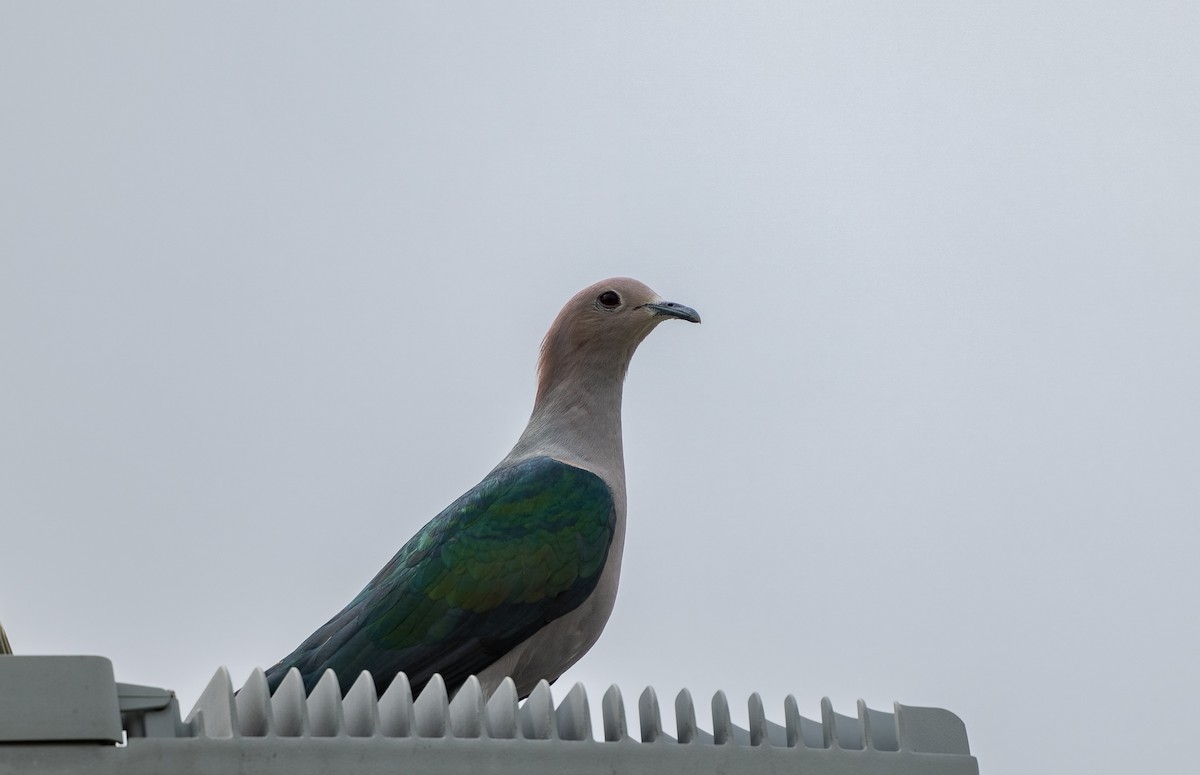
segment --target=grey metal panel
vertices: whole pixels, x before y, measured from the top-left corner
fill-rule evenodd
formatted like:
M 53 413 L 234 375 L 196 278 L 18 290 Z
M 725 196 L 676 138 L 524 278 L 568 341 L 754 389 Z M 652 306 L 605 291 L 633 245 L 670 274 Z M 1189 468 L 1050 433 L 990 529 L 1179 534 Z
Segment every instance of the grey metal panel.
M 6 655 L 0 662 L 0 742 L 8 743 L 45 741 L 115 743 L 123 739 L 115 681 L 111 662 L 106 658 L 95 656 L 24 656 Z
M 473 677 L 451 697 L 437 676 L 415 698 L 403 673 L 380 698 L 368 673 L 363 673 L 344 697 L 333 672 L 328 672 L 307 697 L 298 673 L 290 673 L 272 696 L 262 671 L 255 671 L 236 693 L 226 670 L 219 669 L 185 722 L 180 720 L 175 696 L 167 690 L 113 682 L 108 660 L 99 660 L 108 684 L 90 693 L 110 696 L 104 707 L 81 705 L 79 684 L 59 680 L 68 666 L 90 658 L 42 658 L 43 662 L 13 662 L 33 668 L 18 682 L 0 683 L 5 707 L 20 708 L 39 702 L 56 708 L 77 707 L 110 730 L 109 742 L 119 739 L 121 723 L 129 735 L 127 745 L 63 745 L 64 739 L 46 737 L 16 745 L 0 745 L 0 771 L 35 775 L 180 772 L 201 775 L 245 771 L 269 774 L 422 772 L 427 773 L 604 773 L 645 770 L 672 775 L 805 772 L 809 775 L 913 775 L 917 774 L 977 775 L 979 767 L 969 751 L 963 722 L 945 710 L 896 705 L 894 714 L 870 709 L 860 701 L 854 716 L 835 713 L 828 699 L 822 700 L 820 721 L 801 717 L 793 696 L 784 702 L 783 724 L 772 722 L 758 694 L 748 698 L 748 729 L 734 726 L 724 692 L 712 697 L 713 732 L 698 729 L 691 694 L 683 690 L 674 698 L 675 729 L 664 729 L 658 697 L 651 687 L 641 693 L 636 704 L 637 720 L 629 724 L 621 691 L 613 685 L 602 698 L 601 728 L 594 733 L 585 689 L 576 684 L 556 706 L 550 686 L 543 681 L 523 703 L 509 680 L 487 699 Z
M 943 709 L 905 706 L 896 704 L 896 716 L 899 721 L 898 730 L 901 743 L 905 750 L 917 752 L 929 752 L 963 754 L 969 754 L 965 725 L 957 716 Z
M 128 737 L 135 738 L 154 737 L 175 737 L 188 736 L 189 730 L 180 723 L 179 705 L 174 692 L 155 687 L 123 683 L 117 683 L 116 687 L 122 726 Z
M 231 773 L 377 775 L 400 773 L 498 775 L 611 775 L 616 772 L 652 772 L 658 775 L 796 775 L 979 775 L 973 757 L 898 752 L 823 750 L 707 745 L 648 744 L 627 740 L 617 743 L 438 738 L 268 738 L 184 739 L 131 739 L 127 747 L 23 746 L 0 750 L 0 771 L 5 762 L 22 775 L 54 775 L 85 772 L 91 775 L 137 775 L 166 772 L 193 775 L 227 775 Z
M 370 674 L 362 673 L 343 699 L 335 674 L 327 672 L 307 698 L 298 672 L 290 673 L 271 697 L 261 671 L 255 671 L 242 689 L 235 693 L 228 672 L 219 669 L 187 721 L 194 734 L 218 742 L 241 741 L 256 752 L 255 737 L 293 742 L 366 739 L 354 765 L 369 773 L 377 750 L 393 750 L 408 765 L 423 772 L 448 772 L 476 766 L 487 772 L 547 771 L 584 773 L 640 770 L 687 775 L 722 772 L 781 772 L 885 774 L 944 773 L 976 775 L 979 767 L 970 753 L 964 724 L 947 710 L 896 705 L 894 714 L 869 708 L 860 700 L 854 716 L 835 713 L 828 698 L 822 700 L 820 721 L 800 717 L 794 697 L 785 700 L 783 725 L 771 721 L 757 693 L 748 699 L 748 730 L 735 726 L 723 691 L 712 698 L 713 733 L 698 728 L 691 694 L 683 689 L 675 699 L 675 738 L 664 728 L 659 701 L 653 688 L 646 688 L 637 699 L 637 724 L 628 723 L 624 699 L 615 685 L 603 696 L 601 727 L 594 736 L 585 689 L 576 684 L 556 707 L 549 684 L 542 681 L 522 704 L 509 680 L 486 702 L 473 677 L 452 697 L 437 676 L 414 698 L 405 675 L 400 674 L 382 698 L 377 698 Z M 352 757 L 352 749 L 333 748 L 320 755 Z M 394 749 L 392 741 L 409 741 Z M 330 759 L 326 766 L 343 766 Z

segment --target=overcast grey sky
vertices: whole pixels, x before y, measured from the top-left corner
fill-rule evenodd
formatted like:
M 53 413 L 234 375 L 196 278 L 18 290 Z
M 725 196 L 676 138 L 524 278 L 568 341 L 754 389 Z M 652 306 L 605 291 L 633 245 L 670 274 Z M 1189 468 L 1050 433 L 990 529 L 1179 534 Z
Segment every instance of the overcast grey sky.
M 702 705 L 721 687 L 745 720 L 744 697 L 759 690 L 777 721 L 788 692 L 811 717 L 825 694 L 845 713 L 856 699 L 946 707 L 963 718 L 984 772 L 1185 771 L 1200 669 L 1197 606 L 1200 497 L 1200 10 L 1186 2 L 828 3 L 5 3 L 0 11 L 0 617 L 19 653 L 97 653 L 113 659 L 119 680 L 174 688 L 188 709 L 219 664 L 241 680 L 282 656 L 342 606 L 420 525 L 485 474 L 514 442 L 531 409 L 536 346 L 559 307 L 583 285 L 624 273 L 703 313 L 703 326 L 663 325 L 638 351 L 624 394 L 630 518 L 621 595 L 602 641 L 558 686 L 583 681 L 595 699 L 614 681 L 632 698 L 649 683 L 667 700 L 686 685 Z

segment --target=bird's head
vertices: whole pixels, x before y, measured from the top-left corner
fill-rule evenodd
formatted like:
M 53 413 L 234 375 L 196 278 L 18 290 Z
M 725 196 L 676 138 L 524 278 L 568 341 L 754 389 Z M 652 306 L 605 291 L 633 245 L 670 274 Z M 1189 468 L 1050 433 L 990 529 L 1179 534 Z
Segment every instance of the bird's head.
M 644 284 L 631 278 L 611 278 L 585 288 L 568 301 L 556 318 L 543 341 L 539 363 L 539 394 L 557 381 L 583 371 L 614 369 L 619 379 L 623 377 L 637 345 L 660 323 L 671 318 L 700 323 L 700 316 L 694 309 L 675 302 L 666 301 Z

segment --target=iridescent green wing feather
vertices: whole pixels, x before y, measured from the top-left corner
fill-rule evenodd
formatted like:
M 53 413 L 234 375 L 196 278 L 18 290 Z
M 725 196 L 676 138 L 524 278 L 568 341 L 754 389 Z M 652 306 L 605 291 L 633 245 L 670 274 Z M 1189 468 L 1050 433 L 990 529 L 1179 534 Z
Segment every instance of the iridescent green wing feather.
M 596 474 L 541 456 L 495 472 L 440 513 L 412 538 L 344 610 L 306 640 L 294 653 L 267 672 L 273 690 L 289 667 L 299 667 L 309 690 L 328 667 L 334 669 L 345 691 L 363 669 L 370 670 L 381 693 L 399 670 L 406 672 L 416 691 L 437 671 L 453 688 L 552 621 L 580 605 L 595 588 L 607 557 L 615 526 L 615 505 L 609 488 Z

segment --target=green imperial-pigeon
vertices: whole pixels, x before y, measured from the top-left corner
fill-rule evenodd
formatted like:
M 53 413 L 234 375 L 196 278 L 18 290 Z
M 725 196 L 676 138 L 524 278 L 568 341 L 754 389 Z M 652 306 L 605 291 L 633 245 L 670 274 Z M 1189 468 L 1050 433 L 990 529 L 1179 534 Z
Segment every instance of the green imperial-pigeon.
M 370 670 L 380 696 L 402 670 L 416 693 L 438 672 L 451 691 L 475 674 L 487 696 L 509 675 L 522 698 L 541 680 L 555 681 L 596 642 L 614 606 L 625 534 L 626 496 L 621 423 L 622 385 L 635 348 L 662 320 L 701 321 L 694 309 L 664 300 L 637 280 L 616 277 L 590 286 L 573 297 L 556 317 L 541 346 L 535 403 L 529 423 L 510 453 L 480 482 L 427 523 L 341 612 L 312 634 L 295 651 L 266 671 L 273 692 L 289 670 L 296 667 L 310 692 L 327 669 L 333 669 L 344 692 L 364 670 Z

